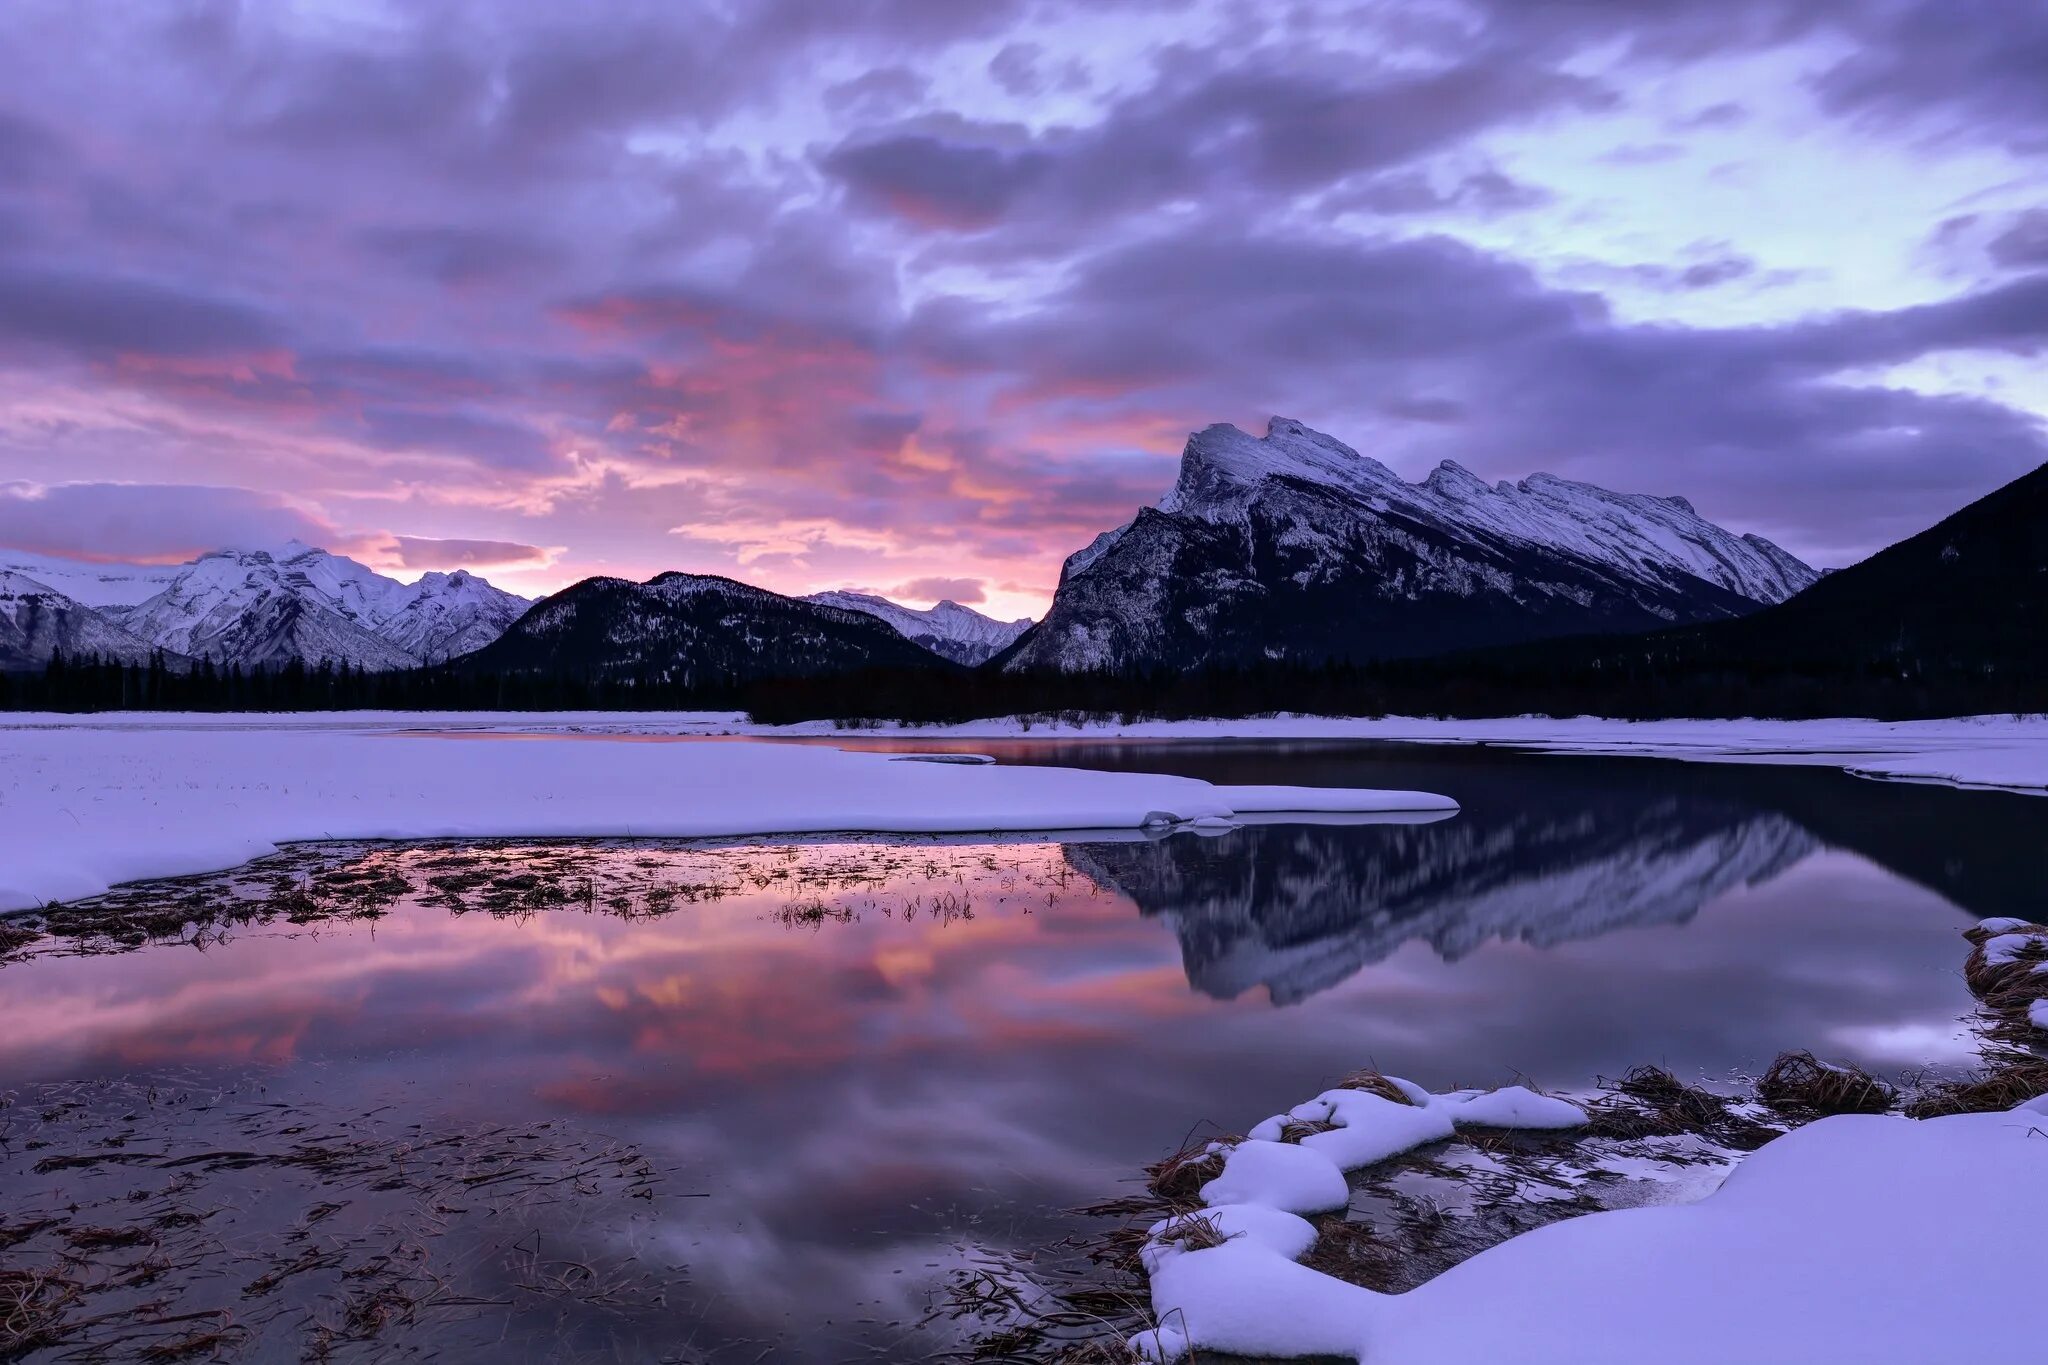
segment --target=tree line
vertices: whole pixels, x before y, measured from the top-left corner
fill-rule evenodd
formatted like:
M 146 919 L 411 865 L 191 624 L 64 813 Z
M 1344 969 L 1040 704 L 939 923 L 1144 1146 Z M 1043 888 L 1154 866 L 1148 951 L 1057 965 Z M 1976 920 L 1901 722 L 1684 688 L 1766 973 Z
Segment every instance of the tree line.
M 203 661 L 187 668 L 57 656 L 39 673 L 0 674 L 0 709 L 57 711 L 620 710 L 741 710 L 765 725 L 809 720 L 956 723 L 1008 715 L 1053 715 L 1121 720 L 1248 716 L 1284 711 L 1350 716 L 1411 715 L 1471 718 L 1526 713 L 1648 719 L 1673 716 L 1810 718 L 1851 715 L 1890 719 L 2048 709 L 2048 680 L 2037 670 L 2000 671 L 1883 661 L 1833 667 L 1768 659 L 1709 663 L 1648 649 L 1599 652 L 1522 650 L 1431 659 L 1070 673 L 1014 673 L 946 667 L 874 669 L 823 676 L 680 684 L 660 675 L 484 672 L 438 667 L 383 673 L 327 664 L 255 670 Z

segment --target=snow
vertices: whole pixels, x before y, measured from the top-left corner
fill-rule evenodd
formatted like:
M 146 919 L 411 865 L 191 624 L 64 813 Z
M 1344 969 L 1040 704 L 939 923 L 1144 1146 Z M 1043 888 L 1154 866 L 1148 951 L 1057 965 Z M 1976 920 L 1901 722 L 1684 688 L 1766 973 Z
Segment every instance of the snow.
M 1230 788 L 1182 777 L 1035 767 L 893 762 L 891 755 L 776 743 L 535 743 L 406 733 L 391 725 L 252 721 L 168 726 L 31 717 L 0 729 L 0 911 L 92 895 L 117 882 L 230 868 L 288 841 L 377 838 L 687 836 L 848 832 L 948 833 L 1140 828 L 1160 820 L 1189 821 L 1292 810 L 1356 815 L 1455 810 L 1448 798 L 1423 793 L 1317 788 Z
M 920 727 L 909 733 L 952 738 L 1067 738 L 1154 740 L 1344 740 L 1445 744 L 1490 744 L 1547 753 L 1665 758 L 1681 760 L 1838 767 L 1856 776 L 2041 793 L 2048 790 L 2048 716 L 1989 715 L 1938 720 L 1887 722 L 1855 718 L 1797 721 L 1749 719 L 1631 721 L 1589 717 L 1559 719 L 1532 717 L 1468 720 L 1280 715 L 1238 719 L 1073 724 L 1009 717 L 945 727 Z M 832 734 L 828 723 L 784 728 L 786 733 Z
M 0 551 L 0 571 L 15 572 L 91 608 L 135 605 L 161 591 L 183 568 L 179 565 L 143 565 L 78 561 L 8 549 Z
M 1256 1204 L 1295 1214 L 1322 1213 L 1347 1207 L 1350 1191 L 1340 1169 L 1326 1156 L 1297 1145 L 1250 1138 L 1228 1149 L 1222 1174 L 1201 1186 L 1201 1197 L 1207 1205 Z
M 1557 1130 L 1581 1127 L 1589 1121 L 1586 1111 L 1576 1104 L 1515 1085 L 1489 1091 L 1460 1092 L 1443 1097 L 1443 1104 L 1451 1110 L 1454 1121 L 1461 1125 L 1533 1130 Z
M 1629 580 L 1689 574 L 1756 601 L 1775 604 L 1817 581 L 1820 573 L 1762 537 L 1736 534 L 1702 518 L 1685 498 L 1618 492 L 1545 474 L 1490 485 L 1449 460 L 1419 483 L 1407 483 L 1388 467 L 1295 420 L 1274 417 L 1262 439 L 1229 424 L 1212 425 L 1189 437 L 1176 487 L 1158 504 L 1161 511 L 1213 521 L 1241 521 L 1246 500 L 1268 479 L 1286 478 L 1345 491 L 1377 512 L 1457 527 L 1513 544 L 1539 547 L 1613 570 Z
M 1368 1365 L 1449 1365 L 1453 1362 L 1512 1361 L 1519 1365 L 1710 1365 L 1752 1359 L 1879 1362 L 2037 1358 L 2040 1327 L 2023 1306 L 2034 1301 L 2034 1246 L 2048 1208 L 2048 1162 L 2041 1142 L 2048 1109 L 2048 1097 L 2006 1112 L 1928 1119 L 1856 1115 L 1822 1119 L 1756 1150 L 1698 1202 L 1590 1213 L 1510 1238 L 1404 1294 L 1386 1296 L 1299 1265 L 1299 1230 L 1283 1217 L 1262 1217 L 1244 1201 L 1210 1211 L 1224 1244 L 1194 1249 L 1171 1241 L 1173 1220 L 1155 1227 L 1145 1255 L 1157 1326 L 1129 1343 L 1144 1358 L 1167 1362 L 1198 1353 L 1353 1359 Z M 1544 1126 L 1575 1107 L 1519 1088 L 1429 1097 L 1426 1105 Z M 1232 1161 L 1247 1160 L 1247 1149 L 1281 1145 L 1250 1140 L 1232 1151 Z
M 1257 1203 L 1215 1205 L 1192 1214 L 1176 1215 L 1155 1223 L 1149 1230 L 1150 1243 L 1140 1251 L 1141 1261 L 1150 1274 L 1163 1260 L 1184 1250 L 1178 1240 L 1203 1223 L 1226 1239 L 1243 1238 L 1291 1260 L 1309 1252 L 1318 1237 L 1314 1225 L 1299 1216 Z
M 2011 933 L 2033 927 L 2031 921 L 2013 917 L 1993 917 L 1980 920 L 1976 928 L 1994 936 Z
M 1490 744 L 1533 752 L 1840 768 L 1857 776 L 2048 794 L 2048 716 L 1993 715 L 1894 723 L 1852 718 L 1807 721 L 1709 720 L 1624 721 L 1591 717 L 1453 720 L 1285 715 L 1236 719 L 1071 723 L 1008 716 L 950 726 L 841 727 L 825 721 L 761 727 L 737 712 L 356 712 L 260 716 L 204 713 L 101 713 L 88 718 L 93 727 L 147 729 L 167 727 L 342 729 L 426 729 L 468 732 L 569 732 L 612 735 L 824 738 L 877 735 L 934 739 L 1129 740 L 1137 741 L 1328 740 L 1438 744 Z M 0 724 L 78 726 L 82 717 L 45 713 L 16 713 Z
M 2034 1028 L 2042 1030 L 2048 1030 L 2048 997 L 2030 1002 L 2027 1016 L 2029 1024 Z
M 1988 965 L 2005 965 L 2017 961 L 2024 952 L 2045 945 L 2042 938 L 2034 934 L 2010 933 L 1995 936 L 1983 943 L 1981 950 Z
M 998 621 L 950 600 L 941 600 L 928 610 L 912 609 L 878 596 L 851 591 L 830 591 L 812 594 L 803 600 L 878 618 L 905 637 L 963 663 L 979 663 L 1006 648 L 1033 623 L 1027 618 L 1008 622 Z

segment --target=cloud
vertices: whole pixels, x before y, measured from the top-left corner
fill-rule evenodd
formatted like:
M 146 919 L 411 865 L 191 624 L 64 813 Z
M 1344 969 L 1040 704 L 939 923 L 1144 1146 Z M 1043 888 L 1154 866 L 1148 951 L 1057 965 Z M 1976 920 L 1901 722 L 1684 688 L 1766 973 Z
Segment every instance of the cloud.
M 564 262 L 564 253 L 557 247 L 522 234 L 495 229 L 434 225 L 374 226 L 362 230 L 357 237 L 364 249 L 375 257 L 442 285 L 459 286 L 505 281 L 551 272 Z
M 45 485 L 0 482 L 0 544 L 34 553 L 113 561 L 180 562 L 220 548 L 271 546 L 295 539 L 314 544 L 334 543 L 338 534 L 329 522 L 277 496 L 234 487 L 86 482 Z
M 952 117 L 850 136 L 820 158 L 821 169 L 847 186 L 855 200 L 931 230 L 979 231 L 1013 218 L 1068 226 L 1076 237 L 1098 232 L 1117 218 L 1191 201 L 1253 200 L 1329 188 L 1350 177 L 1393 167 L 1497 125 L 1519 123 L 1562 109 L 1590 110 L 1606 106 L 1613 96 L 1589 78 L 1484 57 L 1422 72 L 1376 69 L 1352 59 L 1311 58 L 1297 48 L 1272 48 L 1234 57 L 1177 50 L 1163 60 L 1153 84 L 1117 102 L 1093 125 L 1032 134 L 1017 126 Z M 1473 193 L 1503 188 L 1482 182 Z
M 1596 294 L 1547 287 L 1530 270 L 1447 238 L 1366 240 L 1227 232 L 1206 224 L 1098 255 L 1050 306 L 1027 318 L 993 321 L 936 303 L 922 310 L 913 329 L 931 354 L 983 367 L 1042 405 L 1073 393 L 1252 421 L 1279 410 L 1318 421 L 1367 451 L 1414 461 L 1453 456 L 1495 476 L 1522 475 L 1536 467 L 1625 489 L 1684 490 L 1705 509 L 1812 546 L 1875 548 L 2048 458 L 2040 418 L 1984 399 L 1916 392 L 1858 376 L 1927 356 L 1976 350 L 2031 354 L 2048 344 L 2048 273 L 1919 308 L 1833 314 L 1790 325 L 1710 328 L 1621 324 Z M 1430 422 L 1385 409 L 1382 395 L 1428 393 Z M 1200 328 L 1158 329 L 1160 314 L 1203 319 Z
M 2048 208 L 2036 208 L 2014 215 L 1998 234 L 1988 243 L 1987 253 L 1995 264 L 2010 269 L 2027 269 L 2048 267 Z
M 78 356 L 108 358 L 126 352 L 190 356 L 260 352 L 280 344 L 282 330 L 270 314 L 257 307 L 216 294 L 142 278 L 57 267 L 0 264 L 0 345 L 12 342 Z
M 2040 75 L 2048 66 L 2048 11 L 2036 4 L 2012 4 L 2002 0 L 1884 0 L 1861 8 L 1850 28 L 1857 42 L 1854 51 L 1819 77 L 1814 86 L 1825 107 L 1835 112 L 1882 125 L 1911 125 L 1970 140 L 2001 142 L 2022 153 L 2037 154 L 2048 149 L 2048 84 Z
M 936 576 L 927 576 L 897 584 L 888 594 L 891 598 L 901 601 L 926 601 L 951 600 L 964 606 L 985 602 L 987 597 L 985 581 L 979 578 Z
M 556 551 L 512 541 L 433 538 L 397 535 L 392 537 L 399 564 L 408 569 L 431 569 L 452 570 L 458 568 L 544 566 L 553 561 Z

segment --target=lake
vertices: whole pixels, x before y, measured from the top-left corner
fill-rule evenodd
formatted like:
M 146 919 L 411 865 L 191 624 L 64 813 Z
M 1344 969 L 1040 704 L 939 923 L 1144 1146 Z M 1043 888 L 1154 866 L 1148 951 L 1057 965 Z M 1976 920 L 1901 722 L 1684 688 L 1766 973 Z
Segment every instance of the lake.
M 345 1346 L 346 1271 L 291 1248 L 366 1242 L 395 1215 L 377 1181 L 310 1158 L 273 1168 L 220 1160 L 220 1124 L 256 1125 L 281 1151 L 315 1129 L 416 1167 L 425 1132 L 556 1142 L 563 1169 L 628 1149 L 653 1175 L 564 1177 L 577 1199 L 538 1198 L 517 1215 L 575 1266 L 608 1257 L 624 1289 L 509 1309 L 514 1289 L 430 1303 L 400 1335 L 417 1354 L 531 1360 L 622 1351 L 673 1361 L 920 1359 L 959 1344 L 949 1323 L 918 1327 L 953 1273 L 1072 1232 L 1070 1208 L 1109 1196 L 1204 1125 L 1235 1132 L 1366 1064 L 1439 1088 L 1510 1081 L 1572 1091 L 1646 1061 L 1695 1079 L 1755 1073 L 1780 1050 L 1805 1047 L 1885 1073 L 1962 1066 L 1972 1057 L 1959 931 L 1984 915 L 2034 916 L 2048 864 L 2048 805 L 2023 796 L 1866 781 L 1819 769 L 1534 756 L 1496 750 L 1355 743 L 876 742 L 868 747 L 993 753 L 1001 761 L 1169 771 L 1225 782 L 1395 787 L 1445 792 L 1463 809 L 1438 822 L 1267 826 L 1159 837 L 306 846 L 207 885 L 229 899 L 309 877 L 360 895 L 375 917 L 253 923 L 135 951 L 38 955 L 0 968 L 0 1089 L 43 1097 L 42 1118 L 0 1129 L 0 1231 L 35 1201 L 100 1200 L 175 1159 L 157 1129 L 180 1124 L 240 1201 L 187 1185 L 126 1195 L 195 1201 L 224 1262 L 260 1242 L 295 1275 L 233 1294 L 245 1358 L 296 1359 L 314 1322 Z M 468 1233 L 434 1248 L 439 1279 L 516 1280 Z M 467 1211 L 439 1195 L 407 1205 L 448 1223 Z M 304 1185 L 290 1214 L 263 1212 L 276 1185 Z M 98 1154 L 37 1172 L 69 1143 Z

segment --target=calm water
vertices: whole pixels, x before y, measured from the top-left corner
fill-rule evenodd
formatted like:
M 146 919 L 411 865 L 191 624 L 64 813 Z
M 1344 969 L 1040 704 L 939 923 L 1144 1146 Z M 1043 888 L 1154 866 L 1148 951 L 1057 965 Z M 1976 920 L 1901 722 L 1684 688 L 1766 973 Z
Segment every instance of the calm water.
M 1070 1226 L 1059 1210 L 1102 1197 L 1205 1121 L 1234 1131 L 1367 1062 L 1438 1088 L 1522 1078 L 1569 1089 L 1646 1061 L 1709 1077 L 1759 1068 L 1781 1049 L 1805 1046 L 1885 1072 L 1966 1060 L 1960 929 L 1980 916 L 2039 911 L 2048 802 L 1863 781 L 1828 772 L 1348 745 L 977 745 L 1015 761 L 1176 771 L 1227 781 L 1393 786 L 1450 793 L 1463 811 L 1435 824 L 1266 827 L 1129 842 L 659 845 L 482 848 L 486 868 L 557 867 L 594 881 L 593 903 L 518 917 L 455 913 L 413 893 L 377 922 L 242 929 L 203 951 L 169 946 L 99 957 L 41 957 L 0 970 L 0 1091 L 38 1081 L 154 1075 L 258 1077 L 266 1095 L 465 1122 L 554 1120 L 639 1144 L 669 1172 L 654 1239 L 678 1280 L 659 1330 L 677 1360 L 911 1359 L 947 1344 L 942 1331 L 912 1332 L 934 1285 L 982 1249 L 1040 1244 Z M 335 850 L 425 884 L 458 848 Z

